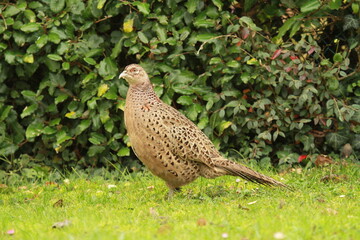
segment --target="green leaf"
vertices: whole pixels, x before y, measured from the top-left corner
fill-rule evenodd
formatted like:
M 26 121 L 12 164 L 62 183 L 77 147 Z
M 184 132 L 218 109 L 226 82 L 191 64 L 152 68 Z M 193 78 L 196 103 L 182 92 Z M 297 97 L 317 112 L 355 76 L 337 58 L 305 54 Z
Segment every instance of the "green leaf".
M 329 88 L 329 89 L 333 91 L 338 89 L 339 85 L 339 81 L 334 77 L 332 77 L 327 80 L 327 85 Z
M 70 63 L 68 62 L 63 62 L 62 65 L 63 70 L 69 70 L 70 68 Z
M 32 92 L 34 91 L 26 90 L 24 90 L 20 93 L 25 97 L 32 98 L 36 97 L 36 93 Z
M 20 116 L 21 118 L 25 118 L 25 117 L 30 115 L 35 112 L 38 108 L 38 104 L 33 104 L 29 106 L 26 106 Z
M 94 59 L 89 57 L 85 57 L 84 60 L 85 62 L 91 65 L 96 65 L 97 64 L 95 60 Z
M 25 135 L 27 139 L 31 139 L 38 136 L 42 133 L 43 125 L 43 123 L 41 122 L 35 122 L 37 121 L 33 122 L 28 126 L 26 130 Z
M 210 65 L 222 63 L 222 59 L 219 57 L 214 57 L 210 59 L 209 63 Z
M 145 15 L 148 15 L 150 12 L 150 4 L 145 2 L 136 1 L 131 4 L 135 5 L 139 10 L 139 11 Z
M 235 60 L 232 60 L 228 62 L 225 64 L 229 67 L 234 68 L 239 68 L 240 67 L 240 63 L 239 62 Z
M 55 12 L 53 13 L 57 13 L 59 12 L 64 8 L 65 4 L 65 0 L 50 0 L 50 7 L 51 11 Z
M 300 7 L 301 12 L 304 12 L 302 13 L 313 11 L 318 9 L 321 5 L 319 1 L 317 0 L 308 0 L 304 2 L 302 2 L 302 5 Z
M 103 152 L 105 149 L 105 147 L 103 146 L 91 146 L 88 151 L 88 155 L 91 157 L 92 157 Z
M 50 32 L 48 35 L 48 40 L 54 43 L 59 44 L 61 40 L 59 35 L 58 34 L 54 32 Z
M 30 64 L 34 63 L 34 58 L 33 54 L 25 54 L 23 57 L 23 61 L 26 63 L 30 63 Z
M 55 104 L 58 105 L 56 104 L 61 103 L 66 100 L 69 96 L 68 94 L 62 93 L 60 95 L 55 98 Z
M 41 27 L 41 25 L 37 23 L 30 22 L 30 23 L 25 24 L 20 27 L 20 30 L 27 33 L 34 32 L 38 31 Z
M 244 3 L 244 8 L 245 12 L 246 12 L 250 11 L 253 6 L 257 3 L 257 0 L 245 0 Z
M 36 22 L 36 17 L 35 13 L 31 10 L 30 9 L 26 9 L 24 12 L 24 16 L 30 21 L 28 22 Z
M 10 112 L 10 110 L 14 107 L 12 106 L 6 106 L 1 108 L 0 109 L 1 110 L 0 117 L 0 122 L 4 121 L 8 116 Z
M 54 119 L 49 122 L 49 126 L 54 126 L 59 125 L 59 124 L 61 120 L 61 118 L 57 118 L 55 119 Z
M 199 0 L 188 0 L 185 4 L 186 8 L 187 6 L 187 11 L 192 14 L 193 13 L 194 13 L 199 3 Z
M 149 41 L 148 38 L 146 36 L 143 32 L 139 31 L 138 32 L 137 34 L 141 42 L 145 43 L 146 45 Z
M 335 62 L 342 62 L 343 60 L 343 58 L 341 54 L 340 53 L 336 53 L 335 55 L 334 53 L 333 60 Z
M 333 133 L 328 133 L 326 136 L 326 140 L 328 144 L 330 144 L 333 148 L 333 149 L 337 150 L 341 148 L 348 140 L 348 136 L 344 134 L 342 134 L 338 132 L 331 132 Z
M 99 133 L 93 132 L 90 135 L 92 136 L 89 138 L 89 142 L 91 142 L 93 144 L 98 144 L 96 145 L 104 143 L 106 141 L 106 137 Z
M 359 11 L 359 3 L 352 3 L 352 8 L 353 14 L 357 14 Z
M 71 111 L 67 113 L 66 112 L 65 117 L 70 119 L 74 119 L 78 118 L 78 117 L 75 111 Z
M 190 120 L 195 121 L 196 121 L 198 115 L 202 110 L 202 106 L 198 104 L 193 104 L 187 109 L 186 114 L 186 115 Z
M 341 7 L 342 3 L 342 0 L 330 0 L 329 4 L 329 8 L 333 10 L 337 10 Z
M 2 17 L 8 18 L 6 17 L 11 17 L 19 13 L 21 10 L 14 5 L 7 5 L 6 9 L 5 10 L 2 15 L 4 16 Z M 4 6 L 3 4 L 2 7 Z
M 212 39 L 213 39 L 219 35 L 212 33 L 206 33 L 204 34 L 200 34 L 196 35 L 196 40 L 202 42 L 208 41 Z
M 353 140 L 351 146 L 352 144 L 353 149 L 360 150 L 360 134 L 356 134 L 354 139 Z
M 123 41 L 125 40 L 125 36 L 123 37 L 121 37 L 118 42 L 117 42 L 112 50 L 112 52 L 110 56 L 111 58 L 116 59 L 121 52 L 123 47 Z
M 114 128 L 114 123 L 112 119 L 110 119 L 105 123 L 104 127 L 107 132 L 112 133 L 112 132 Z
M 60 55 L 56 54 L 48 54 L 47 57 L 52 60 L 55 61 L 62 61 L 62 57 Z
M 203 129 L 207 126 L 209 122 L 209 118 L 207 117 L 203 117 L 203 119 L 202 117 L 197 125 L 199 128 L 199 129 Z
M 123 147 L 117 152 L 117 156 L 123 157 L 126 156 L 130 156 L 130 149 L 127 147 Z
M 224 130 L 228 128 L 232 125 L 232 122 L 228 121 L 222 121 L 218 128 L 219 129 L 219 133 L 220 135 L 223 134 Z
M 64 142 L 72 138 L 68 135 L 67 134 L 65 130 L 60 130 L 56 135 L 56 143 L 59 145 Z
M 58 132 L 56 128 L 48 126 L 47 126 L 43 129 L 43 133 L 47 135 L 51 135 L 56 133 Z
M 181 104 L 182 105 L 192 105 L 193 103 L 192 97 L 188 96 L 182 96 L 177 99 L 177 103 Z
M 79 135 L 84 131 L 89 128 L 91 124 L 91 120 L 87 119 L 83 120 L 81 120 L 80 124 L 78 124 L 75 130 L 75 134 L 78 135 Z
M 216 21 L 213 19 L 205 19 L 201 17 L 197 17 L 193 23 L 196 28 L 211 28 L 216 26 Z
M 212 0 L 213 4 L 217 7 L 219 11 L 222 11 L 223 3 L 223 1 L 219 0 Z
M 254 31 L 261 31 L 262 29 L 256 26 L 252 19 L 250 17 L 244 16 L 239 19 L 240 24 L 241 24 L 245 23 L 247 26 L 249 28 Z
M 165 42 L 167 38 L 167 32 L 165 28 L 156 23 L 153 28 L 154 28 L 154 29 L 156 33 L 158 38 L 161 42 Z
M 106 80 L 112 79 L 117 75 L 118 71 L 116 64 L 112 58 L 108 57 L 105 58 L 105 59 L 100 62 L 98 70 L 99 74 Z
M 356 30 L 357 29 L 359 29 L 359 21 L 360 23 L 359 19 L 351 14 L 349 14 L 344 17 L 344 21 L 343 30 L 345 31 L 352 28 Z
M 48 36 L 47 35 L 43 35 L 41 36 L 37 39 L 35 43 L 38 48 L 41 48 L 46 45 L 46 44 L 48 40 Z
M 104 6 L 106 2 L 106 0 L 99 0 L 97 5 L 97 9 L 102 9 Z

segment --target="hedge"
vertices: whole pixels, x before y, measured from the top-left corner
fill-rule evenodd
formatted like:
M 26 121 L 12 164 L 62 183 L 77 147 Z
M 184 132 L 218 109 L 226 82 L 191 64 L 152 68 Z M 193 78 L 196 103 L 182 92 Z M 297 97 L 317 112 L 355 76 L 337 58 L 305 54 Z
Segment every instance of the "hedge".
M 213 0 L 139 1 L 95 0 L 84 1 L 68 0 L 41 0 L 35 1 L 2 1 L 0 11 L 0 156 L 0 178 L 10 171 L 16 172 L 22 169 L 29 175 L 55 168 L 63 169 L 97 167 L 139 167 L 131 150 L 123 120 L 127 84 L 118 76 L 123 67 L 131 63 L 141 63 L 150 75 L 156 91 L 163 101 L 180 110 L 206 133 L 220 150 L 230 157 L 245 157 L 267 162 L 293 163 L 299 154 L 338 153 L 345 143 L 350 143 L 358 154 L 360 147 L 360 130 L 359 17 L 359 1 L 344 3 L 337 0 L 325 2 L 317 1 L 227 1 Z

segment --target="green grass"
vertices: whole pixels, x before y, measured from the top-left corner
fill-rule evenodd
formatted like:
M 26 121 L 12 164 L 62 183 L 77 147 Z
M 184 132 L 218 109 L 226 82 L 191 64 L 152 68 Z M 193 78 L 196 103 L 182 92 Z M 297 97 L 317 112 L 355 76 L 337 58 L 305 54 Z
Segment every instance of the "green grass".
M 69 177 L 69 183 L 49 184 L 38 182 L 0 188 L 0 239 L 169 239 L 251 239 L 317 239 L 360 239 L 360 224 L 359 184 L 360 176 L 359 165 L 355 164 L 339 165 L 303 170 L 301 173 L 291 172 L 284 174 L 281 181 L 295 187 L 293 192 L 282 189 L 263 187 L 242 181 L 237 182 L 235 177 L 223 177 L 212 180 L 200 179 L 187 186 L 170 201 L 164 199 L 168 191 L 163 182 L 148 173 L 126 176 L 119 180 L 105 180 L 101 177 L 93 177 L 89 180 L 73 175 Z M 71 225 L 58 229 L 52 227 L 53 223 L 70 220 Z M 329 181 L 320 180 L 330 174 L 341 175 Z M 6 234 L 9 229 L 15 229 L 15 235 Z M 261 171 L 278 179 L 280 176 Z M 62 199 L 63 204 L 54 204 Z M 109 184 L 117 187 L 109 188 Z

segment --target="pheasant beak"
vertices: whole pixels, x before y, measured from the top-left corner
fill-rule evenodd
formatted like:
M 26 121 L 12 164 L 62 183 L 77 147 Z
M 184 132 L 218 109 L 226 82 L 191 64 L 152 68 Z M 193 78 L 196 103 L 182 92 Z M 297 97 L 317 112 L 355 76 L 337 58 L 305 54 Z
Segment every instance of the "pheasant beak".
M 127 72 L 125 69 L 119 76 L 119 80 L 121 78 L 125 78 L 127 76 Z

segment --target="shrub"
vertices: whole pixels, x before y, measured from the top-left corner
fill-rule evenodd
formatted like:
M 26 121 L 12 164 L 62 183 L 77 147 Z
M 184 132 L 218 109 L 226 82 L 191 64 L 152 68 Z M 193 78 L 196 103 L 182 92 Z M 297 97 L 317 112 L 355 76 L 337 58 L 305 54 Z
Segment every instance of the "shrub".
M 23 165 L 14 161 L 21 159 L 30 167 L 29 163 L 60 168 L 77 168 L 107 166 L 128 166 L 136 168 L 137 163 L 128 159 L 133 159 L 123 122 L 123 111 L 127 87 L 123 80 L 117 78 L 122 66 L 135 62 L 141 62 L 150 75 L 156 91 L 162 100 L 180 110 L 204 131 L 222 151 L 260 160 L 278 159 L 290 152 L 307 153 L 337 151 L 345 142 L 350 142 L 357 151 L 360 147 L 359 140 L 360 105 L 358 99 L 360 83 L 358 70 L 359 64 L 359 34 L 357 2 L 352 2 L 341 9 L 341 1 L 331 1 L 320 6 L 311 5 L 310 1 L 295 2 L 293 6 L 281 5 L 278 0 L 271 4 L 262 3 L 262 10 L 256 4 L 262 1 L 244 1 L 245 5 L 239 5 L 235 2 L 214 0 L 210 1 L 191 0 L 185 1 L 106 1 L 45 0 L 41 1 L 21 1 L 1 3 L 0 82 L 0 153 L 5 159 L 0 167 L 7 171 Z M 344 38 L 326 45 L 320 40 L 328 34 L 324 30 L 341 25 L 341 20 L 351 21 L 350 28 L 356 29 L 357 33 L 349 33 L 347 28 L 342 30 L 344 36 L 351 35 L 346 43 Z M 340 20 L 330 16 L 341 16 L 348 13 Z M 333 32 L 328 35 L 337 40 Z

